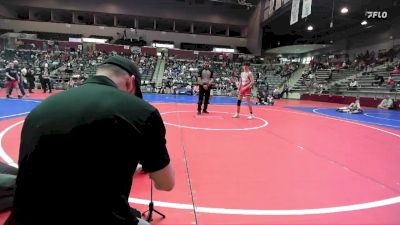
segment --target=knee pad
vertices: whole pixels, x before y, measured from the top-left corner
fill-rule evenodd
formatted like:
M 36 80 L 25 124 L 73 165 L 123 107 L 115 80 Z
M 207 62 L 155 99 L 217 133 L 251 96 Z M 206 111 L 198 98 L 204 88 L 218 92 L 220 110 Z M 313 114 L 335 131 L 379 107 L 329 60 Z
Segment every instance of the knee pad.
M 242 101 L 243 100 L 237 100 L 237 106 L 240 106 Z

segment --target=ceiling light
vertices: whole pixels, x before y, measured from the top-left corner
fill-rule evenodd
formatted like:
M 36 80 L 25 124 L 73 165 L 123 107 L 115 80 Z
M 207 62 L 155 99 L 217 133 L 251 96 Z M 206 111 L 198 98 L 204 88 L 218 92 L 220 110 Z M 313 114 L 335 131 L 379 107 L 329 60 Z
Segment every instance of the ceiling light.
M 309 25 L 307 28 L 308 31 L 312 31 L 314 29 L 312 25 Z
M 361 26 L 362 25 L 364 26 L 368 24 L 366 20 L 364 20 L 361 22 Z
M 347 14 L 349 11 L 347 7 L 343 7 L 341 10 L 342 15 L 343 14 Z

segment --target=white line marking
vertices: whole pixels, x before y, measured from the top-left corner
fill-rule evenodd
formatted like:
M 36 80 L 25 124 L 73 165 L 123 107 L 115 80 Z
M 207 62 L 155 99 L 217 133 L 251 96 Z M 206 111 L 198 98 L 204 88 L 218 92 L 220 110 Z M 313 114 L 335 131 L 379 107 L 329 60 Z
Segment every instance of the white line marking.
M 2 144 L 2 140 L 7 132 L 14 128 L 15 127 L 23 123 L 25 121 L 23 120 L 18 122 L 17 122 L 0 132 L 0 157 L 9 165 L 17 168 L 18 167 L 17 165 L 9 155 L 5 152 L 3 147 Z
M 2 98 L 3 100 L 14 101 L 21 101 L 32 102 L 41 103 L 42 101 L 35 100 L 23 99 L 10 99 Z
M 164 124 L 177 127 L 198 130 L 218 131 L 243 131 L 254 130 L 262 128 L 267 126 L 268 125 L 268 121 L 267 121 L 262 118 L 258 117 L 253 117 L 256 119 L 260 120 L 264 122 L 265 123 L 260 126 L 247 128 L 206 128 L 198 127 L 186 126 L 177 124 L 169 123 L 164 121 Z M 174 113 L 191 113 L 195 114 L 197 112 L 193 111 L 171 111 L 167 112 L 164 112 L 160 114 L 162 115 Z M 230 114 L 232 113 L 226 112 L 214 111 L 210 111 L 208 112 L 217 113 Z M 241 114 L 241 116 L 246 116 L 242 114 Z M 231 118 L 234 119 L 236 118 Z
M 400 196 L 395 197 L 382 200 L 359 204 L 350 205 L 335 207 L 322 208 L 300 209 L 278 210 L 264 210 L 242 209 L 213 208 L 211 207 L 196 207 L 196 212 L 219 214 L 249 215 L 255 215 L 274 216 L 285 215 L 289 216 L 298 215 L 304 215 L 327 214 L 352 211 L 369 209 L 379 207 L 400 203 Z M 154 205 L 161 207 L 170 208 L 192 210 L 194 206 L 190 204 L 170 203 L 171 202 L 154 201 Z M 150 200 L 146 200 L 134 198 L 129 198 L 129 203 L 148 205 Z
M 30 113 L 31 112 L 23 112 L 25 113 L 21 113 L 4 116 L 1 116 L 0 119 L 13 117 L 18 116 L 26 115 Z
M 393 119 L 378 117 L 369 115 L 372 114 L 384 114 L 382 113 L 364 113 L 365 116 L 379 119 L 393 121 L 400 121 L 400 120 Z M 391 114 L 387 114 L 385 115 L 389 115 Z
M 305 148 L 299 145 L 297 145 L 298 148 L 303 149 Z

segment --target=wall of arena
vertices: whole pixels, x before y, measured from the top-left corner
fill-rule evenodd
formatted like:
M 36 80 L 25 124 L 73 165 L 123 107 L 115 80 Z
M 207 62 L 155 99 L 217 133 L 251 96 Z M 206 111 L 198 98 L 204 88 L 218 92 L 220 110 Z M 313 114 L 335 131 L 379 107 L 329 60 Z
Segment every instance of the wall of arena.
M 262 16 L 261 12 L 264 7 L 264 1 L 260 1 L 257 5 L 251 17 L 250 16 L 249 24 L 247 27 L 247 34 L 248 42 L 247 47 L 252 54 L 257 55 L 261 55 L 262 47 L 262 30 L 261 26 Z
M 17 16 L 15 12 L 15 11 L 12 10 L 8 7 L 4 5 L 0 4 L 0 16 L 2 16 L 8 18 L 15 18 Z
M 198 5 L 192 6 L 185 3 L 170 1 L 165 1 L 165 3 L 160 3 L 155 4 L 154 1 L 146 0 L 123 0 L 105 1 L 87 0 L 83 1 L 77 0 L 70 0 L 66 1 L 62 0 L 14 0 L 7 3 L 10 4 L 28 7 L 39 8 L 58 9 L 89 12 L 96 12 L 123 15 L 128 15 L 148 17 L 152 17 L 190 21 L 204 22 L 211 23 L 247 26 L 249 16 L 251 12 L 250 10 L 247 15 L 243 10 L 236 10 L 230 9 L 224 10 L 221 6 L 217 7 L 210 5 Z
M 5 19 L 0 21 L 0 29 L 12 29 L 16 32 L 24 31 L 31 31 L 50 32 L 61 33 L 82 34 L 85 36 L 93 35 L 110 36 L 114 37 L 116 39 L 118 38 L 117 33 L 123 33 L 124 28 L 87 25 L 69 24 L 61 23 L 41 22 L 33 21 L 13 20 Z M 241 47 L 245 47 L 247 44 L 247 38 L 230 37 L 190 34 L 144 30 L 138 30 L 138 36 L 142 36 L 145 41 L 150 45 L 154 40 L 175 41 L 175 46 L 180 47 L 181 42 L 190 43 L 198 43 L 214 45 L 219 45 Z
M 355 101 L 357 97 L 351 96 L 332 96 L 328 95 L 308 94 L 303 94 L 300 99 L 303 100 L 326 102 L 342 104 L 346 104 L 347 105 Z M 361 97 L 360 98 L 360 102 L 362 106 L 376 108 L 380 103 L 383 99 L 381 98 Z M 396 100 L 393 104 L 398 105 L 400 104 L 400 100 Z

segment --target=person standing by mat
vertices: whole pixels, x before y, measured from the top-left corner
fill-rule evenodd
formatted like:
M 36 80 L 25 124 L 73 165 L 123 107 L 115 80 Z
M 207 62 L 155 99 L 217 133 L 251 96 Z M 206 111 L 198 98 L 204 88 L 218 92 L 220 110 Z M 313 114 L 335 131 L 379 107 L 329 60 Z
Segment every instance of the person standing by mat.
M 16 89 L 18 96 L 18 98 L 22 98 L 23 96 L 19 88 L 19 78 L 20 80 L 19 72 L 14 62 L 11 62 L 8 68 L 6 68 L 5 72 L 7 83 L 7 92 L 6 97 L 8 98 L 12 98 L 12 92 L 14 88 Z
M 254 85 L 254 78 L 252 73 L 250 70 L 250 63 L 244 63 L 243 66 L 243 71 L 240 76 L 239 85 L 238 95 L 237 106 L 237 112 L 231 117 L 235 118 L 239 118 L 240 116 L 240 108 L 242 100 L 244 96 L 246 97 L 246 101 L 249 108 L 249 115 L 246 119 L 251 120 L 254 118 L 251 103 L 251 89 Z
M 83 85 L 49 97 L 36 107 L 27 117 L 22 129 L 19 156 L 19 167 L 12 213 L 5 225 L 70 225 L 74 224 L 141 225 L 150 225 L 145 221 L 136 217 L 129 205 L 128 199 L 130 194 L 134 174 L 139 161 L 154 183 L 156 189 L 167 191 L 173 190 L 175 181 L 174 170 L 166 146 L 166 130 L 158 110 L 143 100 L 140 88 L 140 74 L 137 68 L 129 59 L 119 56 L 112 56 L 98 67 L 97 75 L 87 80 Z
M 197 114 L 199 115 L 202 113 L 208 113 L 207 109 L 209 102 L 210 96 L 210 92 L 213 81 L 213 71 L 209 69 L 210 66 L 208 62 L 204 62 L 203 64 L 203 68 L 199 72 L 198 78 L 199 90 L 199 98 L 198 103 Z M 204 101 L 204 105 L 203 110 L 201 109 Z
M 41 80 L 40 78 L 42 85 L 43 93 L 46 93 L 48 88 L 50 94 L 51 92 L 52 94 L 52 89 L 50 81 L 50 72 L 48 63 L 45 63 L 44 66 L 43 71 L 41 75 Z

